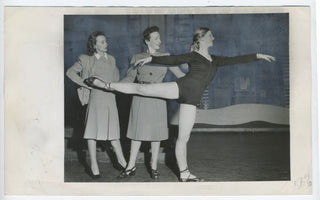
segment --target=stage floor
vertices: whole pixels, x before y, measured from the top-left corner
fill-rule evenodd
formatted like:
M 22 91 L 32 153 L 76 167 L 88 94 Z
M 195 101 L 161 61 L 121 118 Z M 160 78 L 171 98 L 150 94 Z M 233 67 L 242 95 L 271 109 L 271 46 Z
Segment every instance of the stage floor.
M 213 182 L 228 181 L 283 181 L 290 180 L 290 135 L 288 131 L 280 132 L 192 132 L 188 147 L 188 157 L 189 169 L 196 175 L 205 179 L 205 181 Z M 90 176 L 86 174 L 84 165 L 77 161 L 65 161 L 65 182 L 90 182 L 94 181 L 103 182 L 149 182 L 153 181 L 168 182 L 174 182 L 178 181 L 178 172 L 174 155 L 174 140 L 166 142 L 165 155 L 165 162 L 160 163 L 158 166 L 161 176 L 159 180 L 154 180 L 150 178 L 144 163 L 137 163 L 137 168 L 136 175 L 125 179 L 117 179 L 119 172 L 113 167 L 111 163 L 99 163 L 101 178 L 97 180 L 92 180 Z

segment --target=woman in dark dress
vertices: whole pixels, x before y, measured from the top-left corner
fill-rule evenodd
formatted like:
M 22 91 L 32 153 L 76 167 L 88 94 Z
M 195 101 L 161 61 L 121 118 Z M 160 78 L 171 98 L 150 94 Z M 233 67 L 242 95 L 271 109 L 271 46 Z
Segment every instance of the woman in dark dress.
M 244 63 L 254 61 L 260 59 L 266 60 L 270 62 L 275 60 L 275 58 L 271 56 L 263 54 L 255 54 L 232 57 L 224 57 L 209 55 L 208 48 L 212 46 L 214 38 L 211 32 L 208 28 L 200 28 L 195 33 L 193 37 L 193 42 L 191 46 L 191 52 L 186 54 L 173 56 L 149 57 L 136 61 L 135 65 L 143 65 L 150 62 L 152 63 L 170 65 L 176 65 L 188 63 L 189 71 L 184 77 L 180 78 L 175 82 L 161 83 L 144 85 L 129 83 L 105 83 L 95 78 L 89 78 L 88 82 L 96 86 L 108 89 L 112 89 L 121 92 L 131 94 L 139 94 L 145 96 L 160 97 L 170 99 L 178 99 L 180 104 L 179 123 L 179 132 L 176 144 L 175 152 L 180 172 L 180 181 L 184 182 L 195 181 L 203 181 L 203 179 L 198 178 L 189 171 L 187 163 L 187 144 L 195 121 L 196 111 L 196 106 L 200 101 L 202 94 L 212 80 L 218 68 L 218 67 L 228 65 L 239 63 Z

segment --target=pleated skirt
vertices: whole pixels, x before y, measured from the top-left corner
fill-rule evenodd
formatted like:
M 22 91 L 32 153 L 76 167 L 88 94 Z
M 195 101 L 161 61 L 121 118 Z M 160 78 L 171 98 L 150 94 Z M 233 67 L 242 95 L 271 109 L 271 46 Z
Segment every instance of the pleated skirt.
M 115 97 L 115 94 L 109 92 L 105 92 L 100 90 L 92 89 L 90 95 L 89 104 L 88 104 L 86 120 L 86 124 L 84 136 L 85 139 L 106 140 L 114 140 L 120 138 L 120 133 L 118 113 Z
M 128 127 L 127 133 L 127 137 L 133 140 L 146 141 L 160 141 L 168 139 L 168 131 L 167 116 L 167 112 L 166 101 L 162 99 L 146 97 L 138 96 L 133 96 Z

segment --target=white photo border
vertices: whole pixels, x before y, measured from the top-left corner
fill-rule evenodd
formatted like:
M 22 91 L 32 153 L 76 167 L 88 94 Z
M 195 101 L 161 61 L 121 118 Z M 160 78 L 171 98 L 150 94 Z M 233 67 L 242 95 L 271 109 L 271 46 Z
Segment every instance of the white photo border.
M 301 0 L 297 1 L 281 0 L 276 1 L 272 0 L 268 1 L 259 1 L 249 0 L 237 1 L 227 0 L 218 2 L 201 0 L 196 2 L 194 1 L 152 1 L 148 2 L 142 1 L 122 1 L 120 0 L 107 3 L 102 1 L 77 1 L 67 1 L 63 0 L 53 1 L 24 1 L 22 0 L 18 1 L 14 0 L 12 1 L 4 1 L 0 2 L 1 24 L 0 28 L 1 32 L 0 37 L 1 50 L 0 59 L 0 78 L 1 82 L 0 87 L 0 142 L 1 149 L 0 172 L 1 181 L 0 179 L 1 192 L 0 197 L 2 199 L 103 199 L 164 199 L 162 198 L 172 199 L 243 199 L 319 199 L 319 145 L 318 126 L 319 122 L 318 113 L 318 107 L 319 101 L 318 96 L 320 85 L 320 81 L 318 80 L 317 61 L 317 56 L 316 45 L 319 46 L 319 42 L 316 38 L 316 32 L 320 32 L 318 26 L 316 31 L 316 21 L 318 22 L 319 18 L 316 14 L 315 0 Z M 4 32 L 4 7 L 9 6 L 69 6 L 80 7 L 87 6 L 102 7 L 117 6 L 142 7 L 157 6 L 188 7 L 199 6 L 203 7 L 210 6 L 309 6 L 311 10 L 311 55 L 312 83 L 312 146 L 313 144 L 312 153 L 313 194 L 312 195 L 292 196 L 258 196 L 216 197 L 207 197 L 163 197 L 165 196 L 157 197 L 138 197 L 89 197 L 45 196 L 8 196 L 4 195 L 4 134 L 4 122 L 5 118 L 4 113 L 4 59 L 4 45 L 5 39 L 3 34 Z

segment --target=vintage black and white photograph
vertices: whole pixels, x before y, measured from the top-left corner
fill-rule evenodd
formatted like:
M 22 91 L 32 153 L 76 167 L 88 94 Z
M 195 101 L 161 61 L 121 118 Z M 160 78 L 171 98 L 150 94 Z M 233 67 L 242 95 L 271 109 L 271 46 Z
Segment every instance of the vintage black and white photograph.
M 312 10 L 307 6 L 240 6 L 236 4 L 232 6 L 147 7 L 69 6 L 9 6 L 4 8 L 4 138 L 4 194 L 14 196 L 61 196 L 102 197 L 129 196 L 220 197 L 237 196 L 312 195 L 318 183 L 314 150 L 317 146 L 315 132 L 314 78 L 312 20 Z
M 289 13 L 284 13 L 252 14 L 132 15 L 64 15 L 64 22 L 65 150 L 65 182 L 162 182 L 277 181 L 290 181 L 289 66 Z

